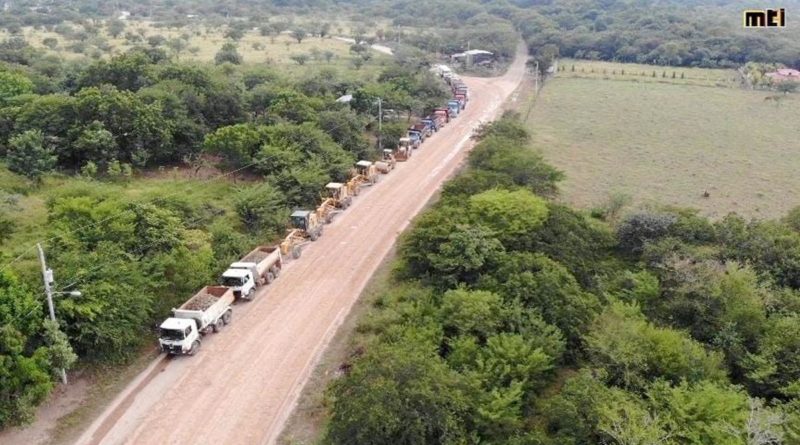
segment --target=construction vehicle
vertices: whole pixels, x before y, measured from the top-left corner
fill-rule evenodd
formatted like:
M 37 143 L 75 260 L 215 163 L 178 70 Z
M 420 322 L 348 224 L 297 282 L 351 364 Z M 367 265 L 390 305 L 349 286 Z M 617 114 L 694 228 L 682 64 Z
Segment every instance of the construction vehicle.
M 450 113 L 449 108 L 445 107 L 441 107 L 443 108 L 437 108 L 433 110 L 433 113 L 441 118 L 445 124 L 450 122 Z
M 235 299 L 233 292 L 230 288 L 223 286 L 206 286 L 179 307 L 173 310 L 173 315 L 165 320 L 159 327 L 159 344 L 162 351 L 172 355 L 182 354 L 194 355 L 201 346 L 201 334 L 205 334 L 210 330 L 218 333 L 223 327 L 231 322 L 232 313 L 231 306 Z
M 378 171 L 374 163 L 366 160 L 360 160 L 355 165 L 355 175 L 351 181 L 354 179 L 358 181 L 361 184 L 365 184 L 372 185 L 378 182 L 379 176 Z
M 371 161 L 361 160 L 355 164 L 351 178 L 346 185 L 352 191 L 353 195 L 358 195 L 362 186 L 368 186 L 373 185 L 378 182 L 379 174 L 377 168 Z
M 420 147 L 420 146 L 423 141 L 422 137 L 422 133 L 419 131 L 413 130 L 409 130 L 408 133 L 408 138 L 410 139 L 412 148 L 416 149 Z
M 449 100 L 447 104 L 451 119 L 452 118 L 457 117 L 461 109 L 461 106 L 458 100 L 453 99 L 454 100 Z
M 219 283 L 232 289 L 235 297 L 251 301 L 255 295 L 256 287 L 271 283 L 279 274 L 282 267 L 282 258 L 279 247 L 273 246 L 259 246 L 245 256 L 238 262 L 233 262 L 222 275 Z
M 285 238 L 280 245 L 281 254 L 286 255 L 290 254 L 295 259 L 299 258 L 301 254 L 301 246 L 309 241 L 316 241 L 322 234 L 323 230 L 323 226 L 316 212 L 305 210 L 297 210 L 291 214 L 290 221 L 292 227 Z
M 382 154 L 382 160 L 375 162 L 375 166 L 380 173 L 387 174 L 395 168 L 397 160 L 395 156 L 394 151 L 390 149 L 383 149 Z
M 438 132 L 440 128 L 440 123 L 438 117 L 431 115 L 429 115 L 422 119 L 421 118 L 421 122 L 431 128 L 432 132 Z
M 335 214 L 351 206 L 353 194 L 349 186 L 341 183 L 331 182 L 326 185 L 327 196 L 324 196 L 322 202 L 316 210 L 317 219 L 327 224 L 331 222 Z
M 394 158 L 398 161 L 407 161 L 411 157 L 413 150 L 413 143 L 411 138 L 407 137 L 399 138 L 398 146 L 394 152 Z
M 467 98 L 462 94 L 456 94 L 455 96 L 454 94 L 454 99 L 458 101 L 461 107 L 461 110 L 464 110 L 466 108 Z
M 409 127 L 409 136 L 412 132 L 416 132 L 418 135 L 421 143 L 424 143 L 425 139 L 432 134 L 432 128 L 427 124 L 423 122 L 419 122 Z

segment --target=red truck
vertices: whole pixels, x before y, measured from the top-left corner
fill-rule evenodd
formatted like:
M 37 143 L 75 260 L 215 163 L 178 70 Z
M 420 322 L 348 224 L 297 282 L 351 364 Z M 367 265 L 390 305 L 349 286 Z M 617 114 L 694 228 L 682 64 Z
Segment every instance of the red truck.
M 450 121 L 450 113 L 448 108 L 437 108 L 433 110 L 434 114 L 442 118 L 445 123 L 449 123 Z

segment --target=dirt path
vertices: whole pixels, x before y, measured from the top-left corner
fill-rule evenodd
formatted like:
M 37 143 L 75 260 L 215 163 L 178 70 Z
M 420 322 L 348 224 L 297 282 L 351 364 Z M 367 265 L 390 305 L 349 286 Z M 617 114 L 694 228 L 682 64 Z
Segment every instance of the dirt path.
M 464 113 L 427 141 L 410 159 L 359 196 L 351 207 L 327 226 L 323 237 L 305 248 L 302 258 L 289 264 L 276 282 L 260 291 L 255 301 L 235 306 L 233 323 L 219 334 L 206 337 L 201 351 L 194 357 L 181 357 L 153 365 L 132 382 L 78 440 L 78 444 L 273 444 L 277 438 L 316 362 L 373 273 L 390 250 L 398 235 L 460 164 L 471 145 L 470 136 L 474 127 L 495 117 L 501 106 L 522 80 L 525 68 L 525 48 L 520 47 L 516 59 L 505 76 L 497 78 L 464 78 L 470 89 L 471 99 Z

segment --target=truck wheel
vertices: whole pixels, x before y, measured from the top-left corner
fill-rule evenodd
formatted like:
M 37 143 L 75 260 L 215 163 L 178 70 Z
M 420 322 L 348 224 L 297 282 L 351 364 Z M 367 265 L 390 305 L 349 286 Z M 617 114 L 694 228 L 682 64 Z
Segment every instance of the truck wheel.
M 253 288 L 251 288 L 248 292 L 245 297 L 246 300 L 253 300 L 253 299 L 255 295 L 255 289 Z
M 327 214 L 325 218 L 325 222 L 326 224 L 330 224 L 331 223 L 333 219 L 333 215 L 331 214 Z
M 232 311 L 229 309 L 223 314 L 222 319 L 223 323 L 226 325 L 230 324 L 232 319 Z
M 186 354 L 192 356 L 196 354 L 199 349 L 201 344 L 199 340 L 195 340 L 192 344 L 192 345 L 190 349 Z
M 276 278 L 279 276 L 281 269 L 278 267 L 274 266 L 269 270 L 271 270 L 273 277 Z
M 315 231 L 309 233 L 309 238 L 312 242 L 317 240 L 319 236 L 317 232 Z
M 212 326 L 212 329 L 214 333 L 217 333 L 221 331 L 223 326 L 223 321 L 221 317 L 217 319 Z
M 292 255 L 293 259 L 299 259 L 302 253 L 300 246 L 295 246 L 292 250 Z
M 273 272 L 269 271 L 266 275 L 266 283 L 269 284 L 273 282 L 275 278 Z

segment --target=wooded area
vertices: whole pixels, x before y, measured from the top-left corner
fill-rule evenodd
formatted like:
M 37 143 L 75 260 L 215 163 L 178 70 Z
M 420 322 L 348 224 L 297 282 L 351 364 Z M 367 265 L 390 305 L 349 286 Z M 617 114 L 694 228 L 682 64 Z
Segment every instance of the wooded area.
M 70 344 L 82 363 L 123 363 L 151 341 L 152 324 L 198 288 L 216 281 L 217 274 L 239 255 L 282 234 L 291 209 L 315 204 L 326 183 L 344 179 L 355 160 L 376 158 L 377 98 L 403 117 L 398 123 L 387 122 L 386 145 L 397 142 L 392 130 L 406 126 L 405 117 L 425 112 L 449 96 L 439 80 L 419 68 L 420 59 L 405 58 L 399 63 L 388 63 L 370 80 L 322 67 L 302 76 L 291 76 L 274 67 L 223 62 L 214 65 L 182 62 L 166 47 L 146 44 L 119 55 L 78 64 L 50 57 L 15 36 L 0 44 L 3 86 L 0 90 L 0 153 L 8 170 L 21 176 L 10 178 L 5 172 L 1 192 L 0 239 L 3 265 L 0 298 L 0 324 L 4 332 L 0 376 L 0 426 L 25 423 L 50 390 L 53 371 L 75 361 Z M 82 296 L 58 299 L 58 315 L 65 338 L 43 323 L 41 279 L 35 262 L 14 263 L 30 251 L 30 239 L 44 239 L 50 267 L 57 271 L 55 290 L 80 288 Z M 193 172 L 197 178 L 176 188 L 147 186 L 145 193 L 125 193 L 126 185 L 140 185 L 172 168 Z M 20 202 L 26 200 L 44 207 L 42 220 L 26 221 Z M 36 197 L 45 177 L 71 178 L 65 185 Z M 224 193 L 209 197 L 196 194 L 217 177 Z M 356 96 L 352 106 L 335 100 L 346 92 Z M 238 176 L 240 184 L 223 185 Z
M 591 217 L 550 200 L 561 176 L 532 151 L 518 149 L 528 144 L 528 133 L 514 116 L 508 116 L 484 128 L 469 160 L 470 169 L 446 185 L 441 201 L 420 217 L 401 244 L 393 290 L 379 298 L 373 311 L 359 326 L 352 360 L 328 393 L 331 412 L 326 441 L 333 444 L 431 444 L 454 443 L 541 444 L 758 444 L 793 443 L 800 439 L 800 407 L 796 399 L 800 368 L 796 366 L 800 337 L 798 321 L 800 245 L 799 209 L 780 221 L 748 222 L 733 214 L 715 223 L 683 209 L 658 208 L 621 217 L 611 209 Z

